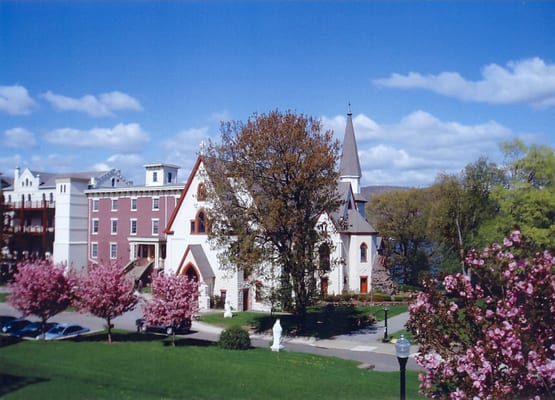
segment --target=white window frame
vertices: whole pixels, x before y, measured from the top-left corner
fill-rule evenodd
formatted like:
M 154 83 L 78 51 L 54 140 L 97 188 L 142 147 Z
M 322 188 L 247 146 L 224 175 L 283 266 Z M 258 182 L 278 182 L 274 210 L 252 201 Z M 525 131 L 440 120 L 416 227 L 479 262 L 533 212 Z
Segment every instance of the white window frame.
M 117 234 L 118 226 L 118 219 L 116 218 L 111 218 L 110 223 L 110 231 L 112 235 L 116 235 Z
M 130 206 L 130 210 L 133 211 L 137 211 L 137 205 L 138 199 L 136 197 L 132 197 L 134 198 L 131 198 Z
M 131 218 L 130 221 L 130 235 L 137 235 L 137 219 L 135 218 Z
M 113 242 L 110 242 L 110 259 L 117 259 L 117 243 Z
M 160 209 L 159 204 L 160 198 L 158 197 L 153 197 L 152 200 L 152 210 L 154 211 L 158 211 Z
M 160 230 L 159 223 L 159 219 L 157 218 L 153 218 L 151 221 L 151 227 L 152 235 L 159 235 Z M 156 226 L 156 230 L 155 232 L 155 228 Z
M 111 211 L 117 211 L 118 209 L 118 198 L 112 198 L 111 201 Z
M 92 199 L 92 211 L 94 212 L 98 212 L 99 210 L 99 199 Z
M 91 242 L 91 258 L 96 259 L 98 258 L 98 243 L 96 242 Z
M 99 219 L 97 218 L 93 218 L 91 221 L 91 234 L 96 235 L 98 235 L 99 229 Z

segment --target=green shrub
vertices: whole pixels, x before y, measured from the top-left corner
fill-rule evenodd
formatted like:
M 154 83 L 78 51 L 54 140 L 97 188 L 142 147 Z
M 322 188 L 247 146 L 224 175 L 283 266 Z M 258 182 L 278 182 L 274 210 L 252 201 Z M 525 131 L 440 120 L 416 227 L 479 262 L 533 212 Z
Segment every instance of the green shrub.
M 222 331 L 220 335 L 219 342 L 219 346 L 225 349 L 238 350 L 245 350 L 250 349 L 251 343 L 248 331 L 239 326 L 233 326 L 229 328 Z
M 382 293 L 374 293 L 373 296 L 373 300 L 374 302 L 378 302 L 391 301 L 391 295 L 386 294 Z

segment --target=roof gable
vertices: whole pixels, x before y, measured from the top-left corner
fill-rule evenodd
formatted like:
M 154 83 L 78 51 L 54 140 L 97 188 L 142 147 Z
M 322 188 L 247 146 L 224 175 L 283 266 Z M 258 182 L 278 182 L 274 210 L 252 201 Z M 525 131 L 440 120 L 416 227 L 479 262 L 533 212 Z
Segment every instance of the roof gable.
M 165 229 L 165 233 L 170 235 L 174 233 L 173 226 L 178 215 L 181 210 L 186 197 L 191 187 L 195 177 L 199 171 L 200 167 L 203 162 L 202 156 L 198 156 L 197 160 L 190 173 L 186 184 L 181 193 L 179 200 L 170 217 L 168 221 L 167 225 Z

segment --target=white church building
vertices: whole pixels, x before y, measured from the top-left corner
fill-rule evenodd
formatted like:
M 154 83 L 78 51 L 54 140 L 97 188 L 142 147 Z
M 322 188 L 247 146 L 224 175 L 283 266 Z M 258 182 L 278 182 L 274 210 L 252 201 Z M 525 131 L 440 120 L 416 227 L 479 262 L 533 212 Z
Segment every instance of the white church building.
M 220 268 L 216 250 L 212 249 L 208 240 L 207 229 L 206 175 L 202 155 L 197 160 L 191 172 L 176 206 L 166 226 L 167 248 L 165 272 L 183 274 L 198 280 L 200 289 L 199 305 L 201 309 L 210 309 L 210 297 L 219 296 L 229 302 L 235 310 L 251 310 L 268 311 L 271 305 L 261 295 L 264 285 L 271 284 L 262 280 L 244 279 L 241 271 L 227 271 Z M 376 231 L 367 221 L 365 215 L 365 201 L 361 195 L 361 170 L 351 112 L 347 116 L 347 120 L 340 162 L 340 180 L 338 188 L 343 200 L 342 206 L 332 215 L 322 215 L 322 222 L 326 222 L 334 247 L 331 259 L 339 262 L 331 263 L 332 268 L 328 274 L 319 280 L 321 294 L 340 294 L 344 292 L 359 293 L 369 293 L 372 289 L 372 271 L 381 263 L 381 257 L 378 253 L 381 239 Z

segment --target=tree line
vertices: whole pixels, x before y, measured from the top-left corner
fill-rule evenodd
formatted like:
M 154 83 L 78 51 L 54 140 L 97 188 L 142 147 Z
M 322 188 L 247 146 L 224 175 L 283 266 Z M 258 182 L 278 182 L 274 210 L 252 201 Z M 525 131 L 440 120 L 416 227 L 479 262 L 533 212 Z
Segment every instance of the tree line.
M 450 272 L 460 271 L 466 274 L 465 257 L 471 249 L 482 248 L 515 230 L 519 230 L 526 239 L 531 251 L 550 250 L 555 249 L 555 156 L 552 148 L 542 145 L 526 145 L 519 138 L 513 141 L 500 143 L 500 148 L 504 156 L 503 164 L 499 165 L 483 157 L 469 164 L 458 174 L 439 174 L 433 184 L 429 187 L 390 192 L 374 197 L 367 206 L 368 219 L 386 240 L 388 263 L 397 281 L 418 287 L 422 273 L 443 271 Z

